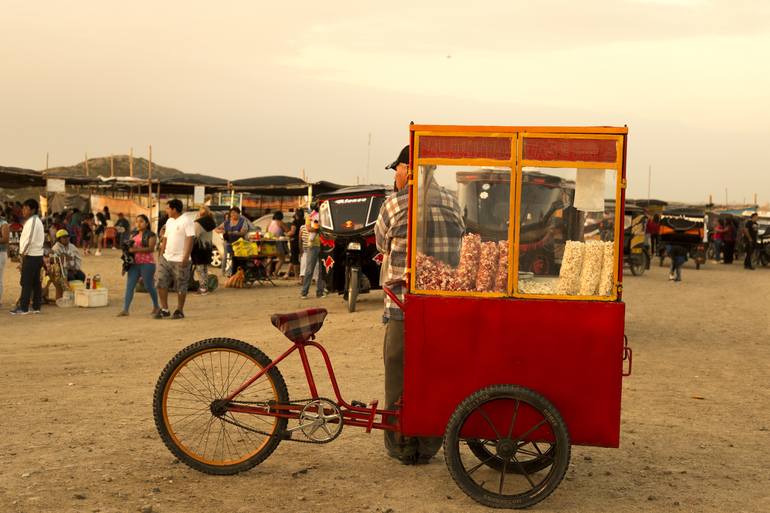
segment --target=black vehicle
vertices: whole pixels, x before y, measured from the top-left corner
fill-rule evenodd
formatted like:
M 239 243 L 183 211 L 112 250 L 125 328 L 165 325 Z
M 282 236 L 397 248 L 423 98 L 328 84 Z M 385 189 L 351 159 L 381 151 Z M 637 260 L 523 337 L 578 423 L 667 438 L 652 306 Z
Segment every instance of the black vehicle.
M 624 215 L 624 264 L 628 265 L 631 271 L 634 276 L 641 276 L 645 270 L 649 268 L 650 258 L 650 246 L 647 241 L 646 232 L 646 227 L 648 219 L 647 215 L 644 209 L 635 205 L 626 204 Z
M 667 209 L 660 216 L 659 238 L 661 242 L 660 265 L 663 266 L 666 255 L 666 248 L 672 245 L 682 246 L 686 249 L 688 257 L 693 259 L 698 270 L 706 261 L 707 245 L 704 241 L 706 220 L 705 210 L 694 208 Z
M 554 242 L 569 239 L 573 236 L 582 236 L 585 216 L 572 207 L 575 191 L 575 182 L 539 172 L 528 172 L 523 176 L 522 187 L 521 219 L 520 271 L 542 276 L 557 272 L 561 262 L 561 255 L 556 254 Z M 463 218 L 466 230 L 471 233 L 478 233 L 483 241 L 507 240 L 508 236 L 508 202 L 504 198 L 510 197 L 510 172 L 496 169 L 481 169 L 473 171 L 460 171 L 455 175 L 458 186 L 458 200 L 463 212 Z
M 374 233 L 374 228 L 380 209 L 390 189 L 384 186 L 355 186 L 343 188 L 333 192 L 317 196 L 319 203 L 319 218 L 321 230 L 321 258 L 327 277 L 326 281 L 327 291 L 341 293 L 350 312 L 355 311 L 358 295 L 380 287 L 379 280 L 382 255 L 377 251 Z

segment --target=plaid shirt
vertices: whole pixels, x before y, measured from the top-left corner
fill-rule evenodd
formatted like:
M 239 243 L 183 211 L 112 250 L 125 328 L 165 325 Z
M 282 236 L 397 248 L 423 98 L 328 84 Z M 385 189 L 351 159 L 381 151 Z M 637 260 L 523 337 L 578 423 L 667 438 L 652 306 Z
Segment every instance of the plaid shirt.
M 418 238 L 417 250 L 454 266 L 459 263 L 459 255 L 464 226 L 461 210 L 455 194 L 439 186 L 432 179 L 427 192 L 428 218 L 423 227 L 425 234 Z M 406 188 L 388 197 L 382 206 L 375 227 L 377 249 L 387 257 L 382 264 L 386 266 L 384 274 L 383 284 L 388 281 L 404 279 L 407 271 L 407 249 L 409 193 Z M 385 303 L 384 320 L 390 319 L 403 320 L 403 311 L 385 294 Z M 391 288 L 398 298 L 403 299 L 405 290 L 402 284 Z

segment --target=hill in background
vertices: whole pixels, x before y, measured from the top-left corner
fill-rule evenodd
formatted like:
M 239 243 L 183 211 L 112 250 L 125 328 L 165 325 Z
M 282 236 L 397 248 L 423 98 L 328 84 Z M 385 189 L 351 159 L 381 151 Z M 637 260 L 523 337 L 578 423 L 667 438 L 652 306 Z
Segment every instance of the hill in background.
M 88 159 L 88 176 L 111 177 L 110 162 L 110 157 L 97 157 Z M 177 169 L 163 166 L 152 162 L 152 178 L 162 180 L 170 178 L 179 178 L 189 175 Z M 85 176 L 85 166 L 84 161 L 74 165 L 49 168 L 48 173 L 52 175 L 67 176 Z M 128 155 L 115 155 L 113 159 L 114 176 L 126 177 L 130 175 L 130 159 Z M 139 157 L 133 157 L 133 177 L 138 178 L 148 178 L 149 163 L 147 159 Z

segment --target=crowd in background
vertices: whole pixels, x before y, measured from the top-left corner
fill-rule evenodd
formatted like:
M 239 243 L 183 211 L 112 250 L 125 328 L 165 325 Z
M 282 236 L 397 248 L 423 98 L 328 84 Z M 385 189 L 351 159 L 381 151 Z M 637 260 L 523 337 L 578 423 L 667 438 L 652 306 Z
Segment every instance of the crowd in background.
M 49 300 L 49 288 L 55 289 L 55 301 L 72 291 L 71 283 L 84 282 L 83 255 L 101 256 L 103 249 L 121 249 L 122 271 L 126 278 L 126 287 L 120 316 L 128 316 L 135 291 L 140 285 L 149 294 L 153 305 L 152 315 L 156 318 L 183 318 L 185 298 L 192 284 L 198 295 L 207 295 L 219 280 L 210 271 L 214 251 L 213 234 L 219 233 L 223 240 L 221 263 L 223 276 L 232 273 L 233 244 L 257 228 L 235 207 L 231 208 L 219 224 L 208 206 L 201 206 L 197 212 L 185 212 L 180 200 L 168 200 L 156 233 L 152 229 L 152 221 L 142 214 L 130 220 L 122 212 L 115 215 L 106 207 L 95 213 L 81 211 L 75 208 L 41 217 L 37 200 L 30 199 L 23 202 L 10 202 L 0 206 L 0 302 L 3 298 L 2 279 L 9 257 L 9 246 L 16 242 L 18 247 L 21 293 L 10 312 L 16 315 L 39 314 L 44 302 Z M 272 238 L 281 240 L 276 244 L 277 254 L 269 260 L 265 271 L 268 278 L 294 279 L 301 285 L 304 298 L 313 280 L 317 280 L 317 296 L 325 296 L 324 276 L 319 254 L 320 242 L 317 210 L 297 209 L 287 224 L 282 211 L 275 212 L 266 230 Z M 168 290 L 177 294 L 177 308 L 172 314 L 168 307 Z M 307 267 L 309 278 L 303 279 Z

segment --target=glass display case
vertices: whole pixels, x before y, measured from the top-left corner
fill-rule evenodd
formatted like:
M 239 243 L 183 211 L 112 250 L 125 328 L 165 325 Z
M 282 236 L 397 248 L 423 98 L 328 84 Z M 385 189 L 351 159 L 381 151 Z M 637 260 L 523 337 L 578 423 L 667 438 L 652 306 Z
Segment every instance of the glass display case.
M 411 250 L 411 292 L 419 294 L 469 295 L 577 299 L 612 300 L 618 298 L 623 220 L 615 206 L 623 204 L 625 128 L 559 128 L 421 127 L 413 127 L 412 163 L 410 168 L 413 242 Z

